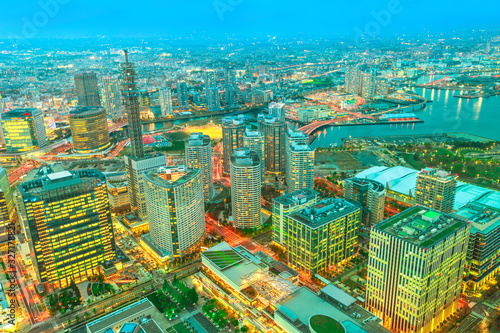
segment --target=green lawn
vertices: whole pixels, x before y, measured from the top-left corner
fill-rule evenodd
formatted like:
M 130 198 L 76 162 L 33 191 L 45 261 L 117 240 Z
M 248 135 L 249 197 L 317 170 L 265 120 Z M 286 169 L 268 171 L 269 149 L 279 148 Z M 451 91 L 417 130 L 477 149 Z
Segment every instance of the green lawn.
M 176 330 L 177 333 L 192 333 L 182 324 L 184 323 L 179 323 L 172 327 Z
M 345 331 L 344 327 L 337 321 L 330 317 L 329 317 L 322 315 L 315 315 L 311 318 L 310 323 L 311 321 L 311 327 L 318 333 L 344 333 Z

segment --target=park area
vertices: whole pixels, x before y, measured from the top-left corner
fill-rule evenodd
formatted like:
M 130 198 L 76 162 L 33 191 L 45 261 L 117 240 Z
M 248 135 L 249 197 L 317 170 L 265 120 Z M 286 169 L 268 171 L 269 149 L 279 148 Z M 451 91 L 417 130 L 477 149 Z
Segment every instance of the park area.
M 315 155 L 315 166 L 316 170 L 329 171 L 329 172 L 338 171 L 360 171 L 380 164 L 378 157 L 373 153 L 369 151 L 338 151 L 331 149 L 318 149 Z
M 500 189 L 499 178 L 500 180 L 500 150 L 495 142 L 456 142 L 453 146 L 445 147 L 441 145 L 408 145 L 397 147 L 392 147 L 392 149 L 398 152 L 399 157 L 404 159 L 408 164 L 417 170 L 426 167 L 431 167 L 443 169 L 459 176 L 459 179 L 466 182 L 498 190 Z

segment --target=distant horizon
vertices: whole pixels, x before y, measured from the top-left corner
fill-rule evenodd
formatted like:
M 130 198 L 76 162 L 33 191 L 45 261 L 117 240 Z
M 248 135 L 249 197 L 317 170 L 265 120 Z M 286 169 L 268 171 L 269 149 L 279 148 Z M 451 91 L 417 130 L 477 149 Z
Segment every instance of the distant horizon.
M 104 2 L 93 0 L 40 0 L 21 5 L 6 2 L 0 15 L 0 39 L 79 38 L 93 38 L 101 35 L 110 38 L 186 38 L 192 35 L 220 39 L 232 35 L 238 38 L 251 38 L 255 36 L 309 36 L 313 38 L 357 38 L 363 34 L 373 38 L 390 38 L 396 36 L 426 34 L 436 35 L 464 31 L 500 31 L 500 24 L 497 13 L 500 9 L 500 4 L 482 0 L 475 2 L 473 6 L 464 6 L 450 0 L 435 1 L 425 0 L 359 0 L 355 3 L 333 1 L 316 1 L 312 3 L 278 0 L 269 3 L 263 0 L 191 0 L 180 3 L 171 1 L 160 2 L 145 0 L 140 3 L 111 0 Z

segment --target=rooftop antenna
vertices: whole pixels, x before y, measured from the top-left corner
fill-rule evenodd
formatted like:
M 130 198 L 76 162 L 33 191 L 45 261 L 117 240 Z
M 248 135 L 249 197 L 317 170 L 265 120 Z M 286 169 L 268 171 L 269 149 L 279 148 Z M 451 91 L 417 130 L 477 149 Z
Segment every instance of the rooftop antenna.
M 125 58 L 125 62 L 128 63 L 128 50 L 125 49 L 123 52 L 124 52 Z

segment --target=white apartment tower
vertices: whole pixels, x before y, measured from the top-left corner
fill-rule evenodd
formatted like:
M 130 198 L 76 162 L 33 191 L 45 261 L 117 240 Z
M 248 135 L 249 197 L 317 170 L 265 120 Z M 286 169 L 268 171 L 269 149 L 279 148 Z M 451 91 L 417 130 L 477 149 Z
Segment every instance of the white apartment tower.
M 236 228 L 244 229 L 248 228 L 253 229 L 259 228 L 261 224 L 261 159 L 257 152 L 249 150 L 248 148 L 238 148 L 232 152 L 230 158 L 231 180 L 231 191 L 232 207 L 233 223 Z

